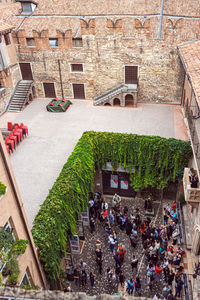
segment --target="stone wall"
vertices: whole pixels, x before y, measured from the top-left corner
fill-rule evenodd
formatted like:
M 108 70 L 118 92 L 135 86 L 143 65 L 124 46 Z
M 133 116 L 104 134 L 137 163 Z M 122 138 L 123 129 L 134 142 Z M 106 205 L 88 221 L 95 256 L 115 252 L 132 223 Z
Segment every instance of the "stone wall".
M 73 98 L 72 83 L 82 83 L 85 87 L 86 98 L 92 99 L 124 82 L 124 70 L 126 65 L 137 65 L 139 70 L 139 88 L 138 101 L 148 101 L 180 103 L 183 83 L 183 71 L 177 53 L 177 45 L 192 39 L 200 38 L 200 18 L 190 18 L 192 13 L 196 17 L 195 6 L 196 1 L 185 9 L 186 2 L 182 0 L 185 4 L 180 8 L 177 2 L 174 9 L 174 1 L 165 1 L 164 14 L 162 18 L 161 35 L 159 37 L 160 19 L 160 5 L 151 6 L 149 1 L 145 1 L 145 6 L 139 5 L 137 10 L 146 15 L 135 16 L 131 15 L 125 15 L 126 11 L 124 6 L 123 15 L 99 15 L 85 17 L 79 16 L 77 11 L 75 17 L 53 15 L 49 17 L 42 16 L 45 4 L 47 12 L 52 11 L 47 1 L 37 7 L 36 13 L 38 13 L 37 18 L 28 18 L 19 31 L 13 33 L 14 40 L 19 44 L 18 53 L 20 62 L 31 62 L 38 97 L 44 97 L 44 92 L 42 82 L 54 82 L 57 96 L 61 98 L 60 80 L 58 66 L 58 58 L 61 62 L 61 70 L 65 97 Z M 83 63 L 85 72 L 72 73 L 70 69 L 70 63 Z M 73 48 L 72 37 L 81 37 L 83 41 L 83 48 Z M 49 48 L 49 38 L 58 38 L 58 48 Z M 26 46 L 26 37 L 33 37 L 35 41 L 35 48 Z M 92 13 L 91 6 L 95 12 L 93 0 L 88 12 Z M 55 14 L 59 8 L 55 5 L 53 9 Z M 119 5 L 119 14 L 123 8 Z M 112 13 L 115 8 L 110 7 Z M 104 1 L 107 6 L 109 1 Z

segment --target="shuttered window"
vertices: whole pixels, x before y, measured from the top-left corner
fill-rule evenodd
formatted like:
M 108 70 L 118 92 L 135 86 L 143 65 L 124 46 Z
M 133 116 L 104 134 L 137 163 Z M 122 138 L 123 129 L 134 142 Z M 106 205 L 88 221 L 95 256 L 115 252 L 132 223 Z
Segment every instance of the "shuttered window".
M 82 47 L 82 38 L 73 38 L 72 40 L 72 44 L 74 48 L 78 48 Z
M 74 99 L 85 99 L 85 97 L 84 84 L 73 84 L 73 87 Z
M 83 72 L 83 64 L 71 64 L 71 71 L 74 72 Z
M 125 83 L 128 84 L 137 84 L 138 80 L 138 67 L 136 66 L 125 66 Z

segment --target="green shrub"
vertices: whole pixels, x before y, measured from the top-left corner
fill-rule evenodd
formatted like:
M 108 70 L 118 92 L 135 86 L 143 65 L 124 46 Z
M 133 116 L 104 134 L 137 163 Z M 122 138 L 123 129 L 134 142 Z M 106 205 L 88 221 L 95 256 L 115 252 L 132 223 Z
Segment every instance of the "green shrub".
M 6 185 L 4 185 L 1 181 L 0 184 L 0 195 L 4 195 L 6 191 Z
M 25 252 L 28 242 L 27 240 L 17 239 L 16 241 L 15 239 L 13 246 L 11 250 L 11 255 L 17 256 L 25 253 Z
M 77 216 L 80 217 L 80 213 L 87 207 L 89 193 L 92 189 L 93 185 L 95 169 L 101 169 L 107 162 L 111 162 L 113 167 L 120 164 L 129 169 L 130 175 L 130 184 L 136 191 L 148 187 L 153 187 L 160 189 L 167 187 L 168 183 L 172 181 L 181 180 L 184 168 L 187 164 L 192 152 L 189 142 L 173 139 L 167 139 L 155 136 L 141 136 L 133 134 L 126 134 L 102 132 L 85 132 L 80 139 L 67 161 L 35 218 L 32 230 L 35 243 L 39 250 L 40 259 L 43 264 L 48 279 L 52 282 L 57 279 L 62 271 L 61 261 L 61 257 L 65 255 L 67 238 L 67 233 L 75 233 L 75 229 L 77 220 Z
M 9 285 L 13 286 L 17 284 L 18 276 L 20 274 L 16 274 L 14 273 L 10 275 L 9 275 L 8 279 L 6 283 L 8 285 Z
M 8 261 L 7 263 L 7 267 L 10 274 L 13 275 L 11 274 L 15 274 L 19 275 L 19 267 L 17 259 L 15 257 L 11 257 Z

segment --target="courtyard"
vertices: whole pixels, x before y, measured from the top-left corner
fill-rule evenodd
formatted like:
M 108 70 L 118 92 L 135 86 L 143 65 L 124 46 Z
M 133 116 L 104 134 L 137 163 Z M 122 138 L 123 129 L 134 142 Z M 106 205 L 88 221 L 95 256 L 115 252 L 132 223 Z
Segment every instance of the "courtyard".
M 20 113 L 5 113 L 0 119 L 0 128 L 6 128 L 8 121 L 15 122 L 22 122 L 29 127 L 29 135 L 24 140 L 10 156 L 12 166 L 24 205 L 25 211 L 31 227 L 35 216 L 60 172 L 63 166 L 83 132 L 88 130 L 103 131 L 126 133 L 132 133 L 148 135 L 156 135 L 167 138 L 171 137 L 184 140 L 188 140 L 187 132 L 180 106 L 176 105 L 160 104 L 148 104 L 140 103 L 137 108 L 107 107 L 102 106 L 94 107 L 92 100 L 72 100 L 72 104 L 66 113 L 50 113 L 46 111 L 46 106 L 49 102 L 48 98 L 44 100 L 36 99 Z

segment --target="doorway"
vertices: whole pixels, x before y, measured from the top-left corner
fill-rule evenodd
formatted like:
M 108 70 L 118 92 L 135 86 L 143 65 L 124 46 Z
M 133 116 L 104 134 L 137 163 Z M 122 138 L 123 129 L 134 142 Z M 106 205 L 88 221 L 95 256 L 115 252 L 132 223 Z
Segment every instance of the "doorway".
M 56 96 L 55 90 L 54 83 L 43 83 L 44 91 L 46 99 L 47 98 L 55 98 Z
M 137 84 L 138 80 L 138 67 L 136 66 L 125 66 L 125 84 Z
M 24 80 L 33 80 L 33 77 L 30 63 L 19 63 L 20 68 L 23 81 Z
M 130 183 L 129 174 L 125 172 L 117 172 L 107 171 L 103 170 L 102 173 L 103 189 L 103 193 L 106 194 L 113 194 L 117 193 L 121 196 L 135 197 L 136 193 L 132 187 L 131 188 Z
M 116 106 L 120 106 L 121 102 L 120 104 L 120 99 L 119 98 L 115 98 L 113 101 L 113 105 Z
M 73 89 L 74 99 L 85 99 L 85 97 L 84 84 L 73 84 Z

